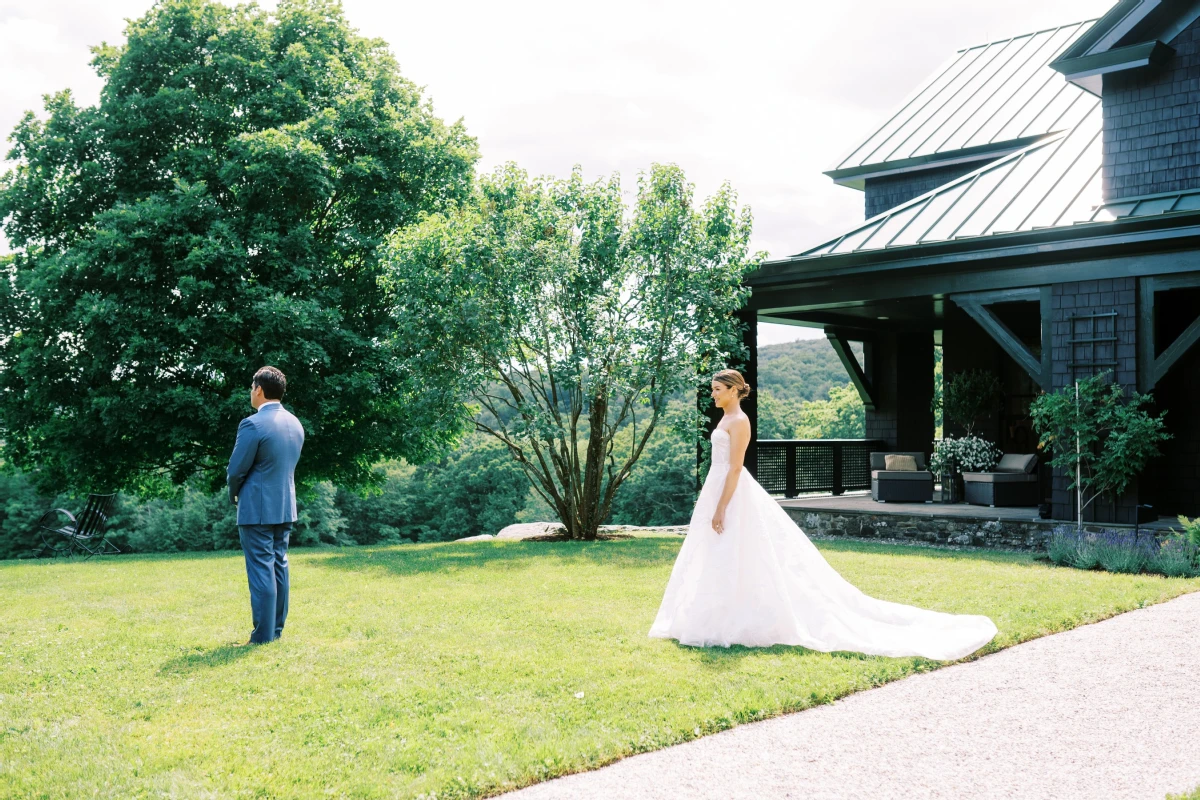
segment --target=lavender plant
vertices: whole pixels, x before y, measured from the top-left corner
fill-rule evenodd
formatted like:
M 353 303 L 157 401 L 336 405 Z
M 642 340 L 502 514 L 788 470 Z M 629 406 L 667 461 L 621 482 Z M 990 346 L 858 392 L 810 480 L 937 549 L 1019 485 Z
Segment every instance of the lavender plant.
M 1200 577 L 1200 545 L 1192 543 L 1189 533 L 1175 533 L 1161 541 L 1152 533 L 1113 529 L 1107 529 L 1097 532 L 1084 532 L 1069 526 L 1058 526 L 1052 532 L 1046 543 L 1047 556 L 1054 564 L 1088 570 L 1101 568 L 1109 572 L 1135 574 L 1142 572 L 1155 573 L 1170 577 Z
M 1093 545 L 1096 559 L 1100 566 L 1108 572 L 1132 574 L 1139 574 L 1159 549 L 1154 534 L 1140 534 L 1134 531 L 1106 530 L 1093 535 Z
M 1160 543 L 1157 551 L 1147 566 L 1147 571 L 1159 573 L 1168 577 L 1193 577 L 1200 576 L 1200 549 L 1190 541 L 1187 536 L 1176 534 L 1165 539 Z
M 1078 538 L 1075 528 L 1066 526 L 1059 526 L 1054 528 L 1046 544 L 1047 554 L 1053 563 L 1062 566 L 1071 566 L 1077 549 Z
M 1075 551 L 1071 557 L 1070 565 L 1076 568 L 1086 570 L 1094 569 L 1100 566 L 1098 555 L 1093 534 L 1083 533 L 1077 536 Z

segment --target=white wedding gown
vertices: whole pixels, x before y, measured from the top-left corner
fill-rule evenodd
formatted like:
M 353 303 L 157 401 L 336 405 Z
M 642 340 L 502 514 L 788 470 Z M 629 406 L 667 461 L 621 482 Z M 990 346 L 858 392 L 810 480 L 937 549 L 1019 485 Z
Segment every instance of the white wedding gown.
M 712 465 L 692 515 L 688 533 L 676 561 L 650 636 L 675 639 L 684 645 L 765 647 L 776 644 L 797 645 L 820 651 L 847 651 L 886 656 L 920 656 L 941 660 L 959 659 L 982 647 L 998 633 L 995 624 L 985 616 L 947 614 L 871 598 L 840 577 L 778 503 L 746 471 L 741 474 L 725 515 L 724 532 L 718 535 L 710 524 L 729 469 L 730 436 L 719 428 L 712 435 Z

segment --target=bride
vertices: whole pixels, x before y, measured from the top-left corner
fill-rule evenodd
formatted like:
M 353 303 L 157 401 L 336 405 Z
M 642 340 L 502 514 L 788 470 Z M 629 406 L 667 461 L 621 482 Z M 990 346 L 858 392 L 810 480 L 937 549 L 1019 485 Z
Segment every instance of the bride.
M 739 402 L 751 392 L 739 371 L 723 370 L 712 379 L 712 398 L 725 414 L 712 435 L 712 464 L 691 517 L 689 530 L 674 566 L 650 636 L 676 639 L 683 645 L 764 647 L 776 644 L 797 645 L 820 651 L 848 651 L 887 656 L 918 656 L 951 661 L 974 652 L 992 639 L 998 630 L 988 617 L 942 613 L 867 597 L 838 574 L 774 499 L 741 467 L 751 436 L 751 425 Z

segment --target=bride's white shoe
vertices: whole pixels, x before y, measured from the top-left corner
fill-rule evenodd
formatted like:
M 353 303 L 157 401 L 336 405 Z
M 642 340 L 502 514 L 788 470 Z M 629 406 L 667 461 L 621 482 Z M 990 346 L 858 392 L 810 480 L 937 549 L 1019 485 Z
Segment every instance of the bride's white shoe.
M 746 471 L 741 474 L 724 516 L 724 532 L 718 535 L 710 525 L 729 469 L 730 436 L 719 428 L 712 435 L 712 465 L 692 515 L 688 533 L 675 564 L 650 636 L 677 639 L 681 644 L 701 646 L 768 646 L 776 644 L 799 645 L 819 651 L 851 651 L 884 656 L 919 656 L 951 661 L 974 652 L 995 637 L 998 628 L 985 616 L 947 614 L 871 598 L 840 577 L 778 503 Z

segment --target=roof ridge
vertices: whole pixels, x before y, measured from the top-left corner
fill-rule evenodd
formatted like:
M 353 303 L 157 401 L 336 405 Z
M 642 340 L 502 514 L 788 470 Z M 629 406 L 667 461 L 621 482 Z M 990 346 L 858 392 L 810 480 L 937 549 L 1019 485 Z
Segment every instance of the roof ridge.
M 1063 28 L 1097 22 L 1101 17 L 1096 17 L 1048 27 L 1034 31 L 1018 34 L 1008 37 L 979 43 L 979 44 L 964 47 L 954 52 L 961 54 L 971 50 L 1011 41 L 1020 38 L 1028 36 L 1035 36 L 1039 34 L 1059 30 Z

